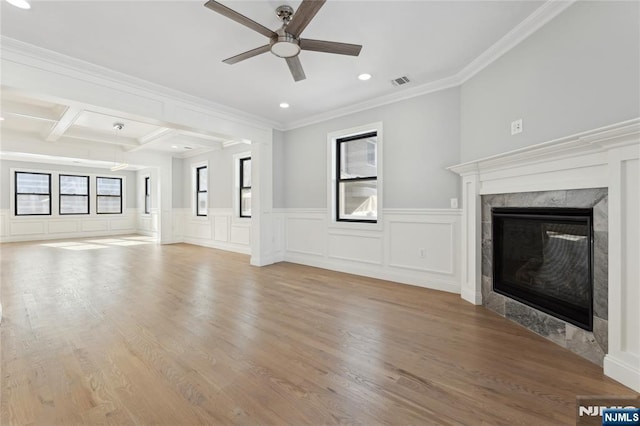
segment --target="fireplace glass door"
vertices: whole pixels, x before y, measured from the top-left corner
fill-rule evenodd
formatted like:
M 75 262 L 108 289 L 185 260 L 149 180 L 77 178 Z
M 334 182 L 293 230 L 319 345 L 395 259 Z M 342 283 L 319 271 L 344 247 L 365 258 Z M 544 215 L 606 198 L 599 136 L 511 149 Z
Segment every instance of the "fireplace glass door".
M 592 309 L 593 289 L 592 264 L 592 209 L 542 208 L 492 208 L 493 236 L 493 285 L 494 291 L 564 320 L 587 330 L 592 330 Z

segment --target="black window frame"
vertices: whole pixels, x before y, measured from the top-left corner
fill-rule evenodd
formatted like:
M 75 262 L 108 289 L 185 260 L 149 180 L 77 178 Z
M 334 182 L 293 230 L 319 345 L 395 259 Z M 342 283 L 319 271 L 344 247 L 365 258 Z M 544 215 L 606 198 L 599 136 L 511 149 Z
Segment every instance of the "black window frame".
M 107 176 L 96 176 L 96 214 L 123 214 L 123 190 L 122 192 L 123 186 L 123 178 L 119 177 Z M 120 188 L 119 195 L 100 195 L 98 187 L 98 179 L 107 179 L 118 180 Z M 119 198 L 120 202 L 120 207 L 119 212 L 99 212 L 99 206 L 98 199 L 102 197 L 105 198 Z
M 201 190 L 200 185 L 200 181 L 201 177 L 200 174 L 200 170 L 207 169 L 207 180 L 208 178 L 208 166 L 202 166 L 196 167 L 196 216 L 206 217 L 208 213 L 200 214 L 199 209 L 199 194 L 207 194 L 207 210 L 208 208 L 208 190 Z M 207 189 L 208 187 L 208 181 L 207 183 Z
M 60 174 L 59 175 L 59 207 L 58 211 L 59 215 L 86 215 L 90 214 L 90 176 L 86 175 Z M 87 194 L 68 194 L 62 192 L 62 188 L 61 181 L 63 177 L 78 177 L 85 178 L 87 182 Z M 72 196 L 77 197 L 81 196 L 86 197 L 87 208 L 86 212 L 80 213 L 62 213 L 62 200 L 63 196 Z
M 146 176 L 144 179 L 145 190 L 144 211 L 145 214 L 150 214 L 150 176 Z
M 376 166 L 376 175 L 372 176 L 351 178 L 341 178 L 341 144 L 357 140 L 365 139 L 378 136 L 378 132 L 377 130 L 344 137 L 336 138 L 336 159 L 335 168 L 336 174 L 335 185 L 335 218 L 336 222 L 372 223 L 378 223 L 377 216 L 376 219 L 363 219 L 341 218 L 340 211 L 340 184 L 344 182 L 373 181 L 378 182 L 378 176 L 377 163 Z
M 244 162 L 247 161 L 251 162 L 251 157 L 247 157 L 239 159 L 239 188 L 238 197 L 239 195 L 238 204 L 238 212 L 240 218 L 251 218 L 251 215 L 242 215 L 242 200 L 243 190 L 251 190 L 251 185 L 247 186 L 243 186 L 244 180 Z
M 15 171 L 14 178 L 14 216 L 52 216 L 52 190 L 51 173 L 33 172 Z M 18 195 L 49 195 L 49 204 L 48 202 L 49 209 L 48 213 L 38 213 L 18 214 Z M 48 176 L 48 193 L 22 192 L 18 192 L 18 174 L 44 175 Z

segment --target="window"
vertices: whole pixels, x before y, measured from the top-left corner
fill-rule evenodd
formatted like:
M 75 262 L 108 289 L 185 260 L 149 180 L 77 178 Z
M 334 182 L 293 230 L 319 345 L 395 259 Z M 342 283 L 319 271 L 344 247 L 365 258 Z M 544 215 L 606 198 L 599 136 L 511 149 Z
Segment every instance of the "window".
M 61 175 L 59 177 L 59 211 L 60 215 L 73 214 L 89 214 L 89 176 Z
M 149 178 L 148 176 L 144 178 L 145 186 L 145 196 L 144 213 L 146 214 L 150 214 L 150 195 L 151 191 L 150 184 L 150 176 Z
M 196 167 L 196 205 L 197 203 L 196 212 L 196 216 L 207 216 L 207 200 L 208 178 L 207 166 Z
M 336 167 L 336 186 L 335 193 L 336 221 L 377 222 L 378 203 L 378 186 L 377 178 L 378 174 L 377 147 L 377 132 L 375 131 L 336 139 L 335 155 Z
M 51 174 L 43 173 L 19 172 L 15 172 L 15 216 L 26 215 L 51 215 Z
M 240 174 L 239 179 L 240 184 L 239 187 L 239 217 L 250 218 L 251 216 L 251 157 L 247 158 L 241 158 L 239 165 L 240 165 L 239 170 Z
M 96 210 L 98 214 L 122 214 L 122 178 L 117 178 L 97 177 L 96 180 L 97 204 Z

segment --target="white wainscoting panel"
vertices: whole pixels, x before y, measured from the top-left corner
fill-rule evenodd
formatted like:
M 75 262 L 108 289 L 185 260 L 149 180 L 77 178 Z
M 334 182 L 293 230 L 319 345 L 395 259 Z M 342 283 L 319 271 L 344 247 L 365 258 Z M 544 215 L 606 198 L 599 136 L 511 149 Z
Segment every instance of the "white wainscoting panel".
M 622 281 L 624 286 L 623 303 L 623 315 L 622 322 L 623 328 L 622 337 L 622 345 L 628 352 L 640 355 L 640 311 L 638 307 L 640 302 L 640 261 L 640 196 L 640 184 L 639 159 L 621 161 L 621 171 L 623 184 L 622 201 L 622 218 L 625 230 L 622 240 Z M 640 360 L 640 356 L 636 358 Z M 640 370 L 640 362 L 638 364 Z
M 434 222 L 404 221 L 396 219 L 388 220 L 389 234 L 389 266 L 450 275 L 454 273 L 454 262 L 457 257 L 455 253 L 457 245 L 455 239 L 456 234 L 455 230 L 456 222 L 442 223 Z
M 249 246 L 250 244 L 250 234 L 251 230 L 250 225 L 245 224 L 241 225 L 231 225 L 230 240 L 231 242 L 237 244 L 241 244 Z
M 5 210 L 0 210 L 0 239 L 6 237 L 8 234 L 8 219 L 9 213 Z
M 251 224 L 250 220 L 234 218 L 232 208 L 209 208 L 207 217 L 197 217 L 190 208 L 173 209 L 173 242 L 181 242 L 245 254 L 250 254 L 251 232 Z
M 216 241 L 225 242 L 229 241 L 229 216 L 214 216 L 214 238 Z
M 38 220 L 10 221 L 9 228 L 11 236 L 27 236 L 44 235 L 46 232 L 46 223 L 44 219 Z
M 354 224 L 353 228 L 341 223 L 339 227 L 328 225 L 327 209 L 275 209 L 274 214 L 275 250 L 277 259 L 345 272 L 457 293 L 460 293 L 461 272 L 460 259 L 461 255 L 460 242 L 461 210 L 445 209 L 385 209 L 382 225 L 368 230 L 360 224 Z M 277 234 L 284 235 L 284 242 L 278 242 Z M 424 257 L 421 257 L 420 249 L 424 249 Z
M 92 232 L 99 231 L 103 232 L 109 230 L 109 224 L 108 220 L 93 220 L 89 221 L 81 221 L 81 228 L 82 232 Z
M 13 216 L 10 210 L 0 210 L 0 242 L 30 241 L 105 236 L 131 234 L 136 233 L 138 228 L 136 219 L 137 213 L 136 209 L 127 209 L 123 215 L 60 215 L 29 217 Z
M 158 209 L 153 208 L 155 209 L 151 209 L 149 215 L 141 212 L 138 216 L 137 222 L 138 224 L 137 233 L 148 236 L 157 238 L 158 234 L 158 223 L 159 225 Z
M 295 253 L 319 256 L 325 256 L 325 241 L 326 227 L 324 223 L 325 219 L 325 211 L 320 212 L 296 213 L 285 216 L 285 248 L 287 253 Z
M 76 220 L 51 220 L 48 224 L 48 231 L 50 234 L 63 233 L 74 233 L 78 232 L 78 226 L 79 222 Z
M 335 233 L 329 233 L 328 238 L 328 258 L 378 265 L 382 265 L 383 259 L 383 243 L 380 235 L 363 235 Z

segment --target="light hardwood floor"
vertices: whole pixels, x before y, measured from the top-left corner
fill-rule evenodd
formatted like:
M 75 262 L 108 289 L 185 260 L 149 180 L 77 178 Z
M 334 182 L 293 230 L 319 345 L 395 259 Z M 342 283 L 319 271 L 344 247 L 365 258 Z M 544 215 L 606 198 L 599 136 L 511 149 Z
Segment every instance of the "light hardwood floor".
M 249 266 L 247 256 L 183 244 L 161 246 L 152 244 L 126 245 L 98 238 L 93 248 L 42 246 L 49 243 L 17 243 L 0 245 L 3 318 L 1 325 L 1 424 L 252 424 L 463 424 L 468 425 L 575 424 L 575 395 L 634 395 L 629 389 L 603 376 L 601 368 L 483 308 L 470 305 L 456 295 L 287 263 L 258 268 Z

